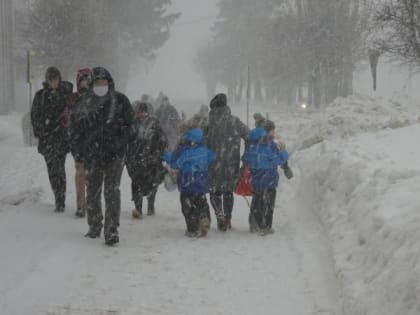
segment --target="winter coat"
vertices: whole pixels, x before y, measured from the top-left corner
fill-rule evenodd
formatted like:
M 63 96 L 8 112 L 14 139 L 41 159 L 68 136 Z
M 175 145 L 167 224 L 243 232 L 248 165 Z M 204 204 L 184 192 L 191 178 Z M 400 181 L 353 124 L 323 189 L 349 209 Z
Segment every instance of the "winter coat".
M 170 104 L 161 104 L 156 110 L 154 114 L 159 121 L 161 125 L 164 132 L 168 138 L 169 146 L 172 150 L 175 147 L 179 140 L 179 128 L 181 120 L 177 111 L 175 107 Z
M 263 128 L 256 128 L 251 131 L 249 138 L 250 143 L 247 148 L 242 158 L 243 162 L 248 166 L 251 172 L 251 180 L 252 186 L 255 192 L 261 192 L 268 189 L 276 189 L 279 183 L 279 175 L 277 169 L 277 167 L 286 163 L 288 159 L 288 152 L 285 150 L 280 151 L 276 143 L 268 137 Z
M 69 152 L 69 139 L 64 119 L 64 114 L 66 103 L 65 95 L 61 89 L 53 90 L 49 88 L 44 83 L 44 88 L 38 91 L 35 95 L 31 109 L 31 119 L 34 135 L 38 140 L 38 152 L 45 156 L 63 155 Z
M 86 145 L 86 141 L 84 133 L 82 131 L 78 118 L 81 113 L 82 102 L 84 97 L 88 95 L 90 89 L 82 89 L 73 94 L 67 98 L 67 106 L 69 113 L 69 126 L 70 144 L 71 152 L 76 161 L 82 162 L 84 159 L 83 154 L 85 150 Z
M 205 131 L 206 142 L 208 146 L 216 155 L 216 163 L 211 166 L 209 170 L 209 187 L 210 191 L 233 192 L 240 175 L 240 154 L 241 138 L 246 140 L 249 132 L 249 128 L 236 117 L 232 115 L 230 109 L 227 105 L 225 99 L 212 100 L 213 105 L 209 115 L 209 124 Z
M 98 164 L 105 165 L 115 160 L 124 158 L 129 138 L 129 130 L 133 119 L 134 113 L 128 98 L 123 94 L 115 90 L 114 82 L 108 71 L 103 68 L 93 68 L 93 82 L 98 72 L 104 75 L 109 84 L 109 92 L 103 97 L 99 97 L 91 90 L 80 99 L 72 115 L 71 122 L 74 133 L 73 134 L 76 138 L 83 139 L 82 154 L 85 163 L 90 164 Z
M 201 130 L 196 128 L 189 131 L 185 134 L 183 141 L 171 155 L 166 155 L 165 159 L 173 169 L 179 170 L 177 178 L 178 189 L 181 193 L 204 194 L 208 192 L 208 177 L 209 179 L 208 169 L 209 165 L 215 161 L 215 154 L 203 143 L 203 134 Z
M 162 182 L 167 169 L 162 165 L 162 155 L 168 144 L 167 139 L 161 127 L 159 121 L 155 118 L 149 116 L 141 120 L 135 118 L 130 129 L 130 134 L 126 159 L 127 170 L 130 177 L 140 185 L 141 193 L 146 196 Z

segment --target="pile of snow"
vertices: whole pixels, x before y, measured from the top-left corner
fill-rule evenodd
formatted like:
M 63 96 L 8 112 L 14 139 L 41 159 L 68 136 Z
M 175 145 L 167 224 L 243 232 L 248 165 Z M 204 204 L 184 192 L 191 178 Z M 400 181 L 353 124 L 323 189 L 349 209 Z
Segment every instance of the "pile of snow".
M 282 112 L 277 113 L 273 118 L 278 126 L 277 131 L 280 137 L 284 137 L 289 146 L 289 151 L 296 151 L 308 148 L 327 139 L 339 139 L 344 140 L 361 133 L 375 132 L 385 129 L 395 129 L 414 124 L 420 122 L 420 106 L 413 101 L 405 97 L 400 96 L 396 96 L 396 100 L 388 100 L 381 98 L 374 98 L 360 95 L 357 95 L 346 98 L 338 98 L 332 103 L 318 111 Z
M 342 284 L 345 313 L 351 315 L 367 314 L 371 315 L 396 314 L 412 315 L 420 313 L 420 254 L 419 250 L 420 232 L 420 148 L 418 144 L 419 124 L 395 130 L 391 128 L 414 123 L 418 118 L 418 112 L 410 108 L 387 102 L 383 106 L 367 101 L 365 106 L 354 99 L 339 100 L 327 109 L 321 126 L 312 135 L 314 140 L 309 149 L 303 140 L 297 146 L 300 150 L 295 152 L 292 163 L 299 178 L 296 193 L 303 202 L 317 214 L 324 225 L 331 241 L 335 263 L 336 273 Z M 379 129 L 386 129 L 375 133 L 366 133 L 351 137 L 358 132 L 367 131 L 373 132 Z M 307 136 L 299 139 L 308 141 L 311 139 Z M 337 107 L 341 104 L 350 106 Z M 310 135 L 304 131 L 302 135 Z

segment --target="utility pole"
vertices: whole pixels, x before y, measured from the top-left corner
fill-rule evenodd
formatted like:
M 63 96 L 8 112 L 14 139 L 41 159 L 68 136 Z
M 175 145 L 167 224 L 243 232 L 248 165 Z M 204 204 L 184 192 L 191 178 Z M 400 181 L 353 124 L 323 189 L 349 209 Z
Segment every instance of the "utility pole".
M 14 85 L 15 81 L 14 74 L 13 49 L 13 5 L 12 0 L 0 0 L 0 79 L 0 114 L 5 114 L 9 113 L 14 104 Z
M 247 89 L 246 96 L 247 100 L 246 117 L 247 125 L 249 128 L 249 116 L 250 104 L 251 84 L 251 80 L 250 76 L 251 76 L 250 68 L 250 64 L 248 62 L 247 71 Z

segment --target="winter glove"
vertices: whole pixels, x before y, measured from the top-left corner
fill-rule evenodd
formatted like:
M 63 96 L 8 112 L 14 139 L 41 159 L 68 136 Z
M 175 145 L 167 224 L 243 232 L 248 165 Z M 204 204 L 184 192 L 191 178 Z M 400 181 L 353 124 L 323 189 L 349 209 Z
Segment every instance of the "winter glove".
M 283 170 L 284 174 L 286 177 L 286 178 L 290 180 L 292 177 L 293 179 L 293 173 L 291 169 L 288 164 L 288 162 L 284 163 L 281 167 Z

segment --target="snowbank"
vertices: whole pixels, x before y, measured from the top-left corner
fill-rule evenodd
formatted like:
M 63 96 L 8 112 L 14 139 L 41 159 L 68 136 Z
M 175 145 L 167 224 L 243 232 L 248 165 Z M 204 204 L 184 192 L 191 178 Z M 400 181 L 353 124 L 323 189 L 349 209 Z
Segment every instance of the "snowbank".
M 420 151 L 417 134 L 420 134 L 419 113 L 417 106 L 402 106 L 398 103 L 374 100 L 367 98 L 354 97 L 346 100 L 339 99 L 305 127 L 297 135 L 292 162 L 300 178 L 296 193 L 306 205 L 315 211 L 323 223 L 331 240 L 336 267 L 336 273 L 343 286 L 345 312 L 350 315 L 367 314 L 372 315 L 397 314 L 412 315 L 420 313 L 420 254 L 419 250 L 420 230 Z
M 389 128 L 395 129 L 414 124 L 420 122 L 420 106 L 414 101 L 405 97 L 399 96 L 394 100 L 388 100 L 380 98 L 374 98 L 358 95 L 347 98 L 338 98 L 334 102 L 318 111 L 283 112 L 273 113 L 273 118 L 276 122 L 278 127 L 277 130 L 279 136 L 284 138 L 289 145 L 290 152 L 306 149 L 327 139 L 339 139 L 344 140 L 361 133 L 374 132 Z

